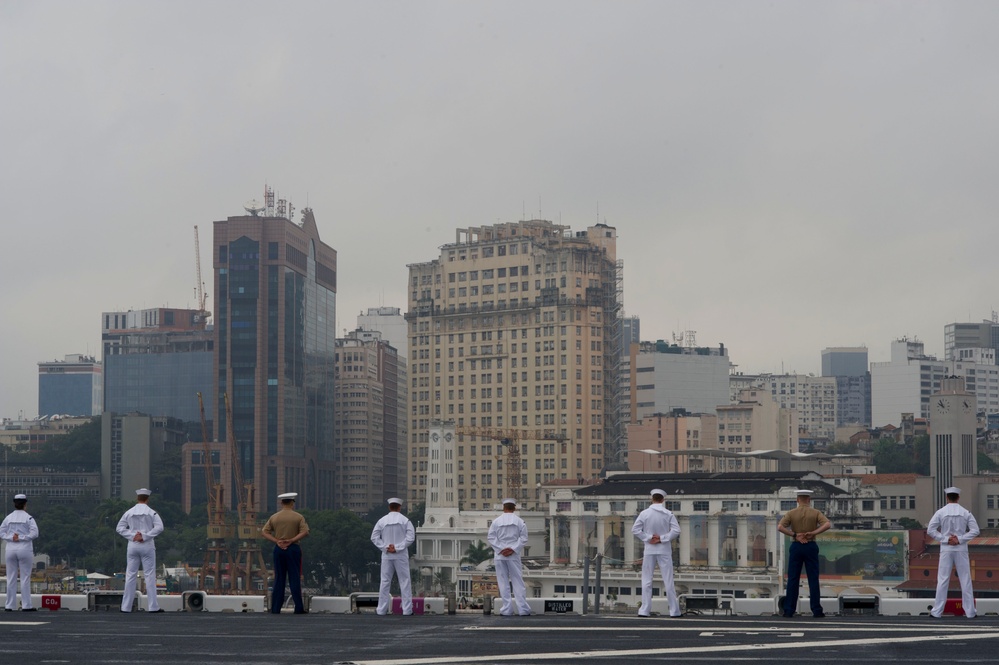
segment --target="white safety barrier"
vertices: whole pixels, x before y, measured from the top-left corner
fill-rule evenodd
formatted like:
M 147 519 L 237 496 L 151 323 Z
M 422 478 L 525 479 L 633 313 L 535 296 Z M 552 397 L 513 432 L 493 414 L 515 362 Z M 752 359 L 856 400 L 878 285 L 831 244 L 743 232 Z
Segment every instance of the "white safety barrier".
M 59 610 L 84 611 L 88 609 L 88 598 L 86 594 L 31 594 L 32 606 L 36 608 L 40 611 L 49 610 Z
M 774 598 L 734 598 L 732 601 L 732 612 L 735 614 L 753 616 L 771 616 L 777 613 L 777 600 Z
M 352 612 L 351 597 L 331 597 L 313 596 L 309 601 L 309 613 L 316 613 L 347 614 Z
M 157 598 L 159 607 L 166 612 L 174 612 L 183 610 L 182 597 L 178 595 L 158 593 Z M 138 603 L 140 611 L 148 611 L 149 607 L 149 596 L 144 594 L 138 596 Z
M 424 599 L 424 614 L 446 614 L 447 610 L 447 602 L 446 598 L 438 597 L 429 597 Z
M 527 601 L 531 609 L 532 614 L 582 614 L 582 597 L 556 597 L 543 598 L 527 597 Z M 493 613 L 498 615 L 501 599 L 494 598 Z M 594 609 L 592 602 L 589 611 L 592 613 Z
M 259 596 L 212 595 L 206 595 L 204 605 L 205 611 L 212 612 L 264 612 L 266 608 L 265 596 Z

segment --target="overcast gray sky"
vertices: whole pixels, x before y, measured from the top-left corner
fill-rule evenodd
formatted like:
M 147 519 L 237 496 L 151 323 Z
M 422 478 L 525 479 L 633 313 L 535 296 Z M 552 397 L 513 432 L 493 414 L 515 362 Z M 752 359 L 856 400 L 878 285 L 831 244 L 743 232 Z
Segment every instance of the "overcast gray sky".
M 406 263 L 432 260 L 458 227 L 541 216 L 581 229 L 599 220 L 616 227 L 625 268 L 625 311 L 641 317 L 643 339 L 657 339 L 691 328 L 702 345 L 725 343 L 741 372 L 819 372 L 823 347 L 868 345 L 872 361 L 887 360 L 892 338 L 916 335 L 941 356 L 945 323 L 986 318 L 998 308 L 995 215 L 999 117 L 999 2 L 293 2 L 0 2 L 0 189 L 4 238 L 0 272 L 0 415 L 32 417 L 37 411 L 37 362 L 73 353 L 99 354 L 102 310 L 194 305 L 193 225 L 200 225 L 203 246 L 211 247 L 211 221 L 239 214 L 246 200 L 260 197 L 265 181 L 297 206 L 314 208 L 322 238 L 339 251 L 338 329 L 353 328 L 360 309 L 381 304 L 405 307 Z M 211 251 L 202 249 L 206 281 L 211 279 Z

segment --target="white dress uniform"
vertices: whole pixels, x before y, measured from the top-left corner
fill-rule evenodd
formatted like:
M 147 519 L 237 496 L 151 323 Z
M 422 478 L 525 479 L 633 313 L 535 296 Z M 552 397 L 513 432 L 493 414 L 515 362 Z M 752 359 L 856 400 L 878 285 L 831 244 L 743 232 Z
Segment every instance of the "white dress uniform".
M 521 556 L 523 548 L 528 541 L 528 532 L 525 522 L 514 513 L 504 513 L 491 522 L 486 539 L 494 551 L 494 562 L 498 587 L 503 603 L 499 613 L 503 616 L 512 616 L 514 612 L 514 603 L 511 599 L 511 583 L 518 614 L 524 616 L 531 615 L 531 609 L 526 600 L 526 588 L 523 580 Z M 508 548 L 515 551 L 509 556 L 502 556 L 501 551 Z
M 138 568 L 141 562 L 145 579 L 148 602 L 147 611 L 154 612 L 159 610 L 156 589 L 156 556 L 154 539 L 164 531 L 164 525 L 158 514 L 145 503 L 137 503 L 121 517 L 116 529 L 119 534 L 128 540 L 126 577 L 121 610 L 126 613 L 131 611 L 136 592 Z M 132 541 L 137 532 L 142 534 L 142 542 Z
M 960 582 L 962 593 L 962 604 L 966 617 L 971 618 L 976 616 L 969 559 L 968 542 L 979 535 L 980 529 L 974 516 L 966 509 L 957 503 L 948 503 L 934 514 L 927 527 L 927 532 L 932 538 L 940 543 L 940 552 L 935 600 L 930 614 L 935 617 L 941 617 L 945 607 L 952 570 L 956 569 Z M 947 541 L 951 535 L 957 536 L 959 545 L 948 545 Z M 946 493 L 955 488 L 949 488 Z
M 38 536 L 38 529 L 33 517 L 23 510 L 13 510 L 0 525 L 0 536 L 6 543 L 6 554 L 7 586 L 5 610 L 17 610 L 17 580 L 19 575 L 22 610 L 32 609 L 30 581 L 33 558 L 33 542 Z M 15 533 L 19 538 L 14 541 Z
M 371 535 L 371 541 L 382 553 L 381 558 L 379 600 L 376 611 L 378 615 L 387 615 L 391 608 L 391 583 L 393 574 L 398 576 L 402 599 L 402 610 L 404 615 L 411 615 L 413 611 L 412 595 L 408 548 L 415 540 L 415 530 L 410 520 L 400 512 L 393 510 L 376 522 Z M 386 550 L 390 544 L 394 544 L 396 552 L 391 553 Z
M 638 612 L 640 616 L 650 616 L 651 610 L 652 588 L 655 568 L 657 564 L 662 574 L 668 600 L 670 616 L 675 617 L 680 616 L 680 608 L 673 581 L 672 548 L 670 542 L 680 536 L 680 527 L 673 513 L 659 503 L 654 503 L 640 513 L 633 526 L 632 533 L 645 543 L 642 573 L 642 602 Z M 649 543 L 654 535 L 659 535 L 661 542 L 656 544 Z

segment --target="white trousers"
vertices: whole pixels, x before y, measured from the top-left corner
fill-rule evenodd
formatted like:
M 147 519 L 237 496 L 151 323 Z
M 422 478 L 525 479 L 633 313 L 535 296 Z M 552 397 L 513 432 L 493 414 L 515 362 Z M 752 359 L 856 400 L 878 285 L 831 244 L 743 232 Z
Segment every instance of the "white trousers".
M 642 580 L 642 601 L 639 611 L 639 616 L 649 616 L 651 612 L 652 589 L 655 567 L 658 565 L 662 575 L 668 600 L 670 616 L 680 616 L 680 608 L 674 585 L 672 560 L 671 553 L 651 554 L 646 552 L 643 557 Z
M 32 608 L 30 580 L 33 556 L 33 548 L 30 543 L 23 544 L 7 542 L 6 555 L 7 587 L 5 608 L 11 610 L 17 610 L 17 595 L 18 587 L 17 580 L 20 579 L 21 604 L 23 609 L 28 609 Z
M 376 609 L 377 615 L 385 615 L 391 612 L 391 583 L 394 574 L 398 577 L 401 594 L 402 611 L 404 615 L 412 614 L 413 608 L 411 582 L 408 556 L 391 556 L 383 554 L 381 561 L 380 576 L 379 601 Z
M 966 618 L 971 618 L 976 616 L 968 550 L 953 550 L 941 547 L 938 570 L 935 600 L 931 613 L 934 617 L 940 617 L 943 613 L 945 607 L 952 570 L 956 569 L 959 578 L 962 594 L 962 603 Z
M 531 609 L 526 600 L 526 589 L 522 574 L 522 566 L 520 557 L 505 557 L 501 555 L 497 555 L 494 560 L 498 588 L 503 602 L 499 612 L 502 616 L 512 616 L 514 612 L 514 603 L 511 599 L 511 586 L 512 584 L 513 597 L 516 601 L 517 613 L 522 616 L 531 615 Z
M 130 612 L 136 595 L 138 570 L 141 562 L 145 580 L 147 600 L 147 611 L 154 612 L 159 609 L 156 590 L 156 557 L 155 546 L 153 542 L 133 542 L 128 542 L 127 559 L 124 592 L 121 608 L 123 612 Z

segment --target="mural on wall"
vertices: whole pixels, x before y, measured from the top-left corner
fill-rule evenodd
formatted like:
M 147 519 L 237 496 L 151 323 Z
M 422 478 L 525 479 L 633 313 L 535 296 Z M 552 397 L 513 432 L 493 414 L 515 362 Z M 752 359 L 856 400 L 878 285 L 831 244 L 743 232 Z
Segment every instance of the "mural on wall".
M 735 516 L 727 515 L 723 515 L 718 518 L 718 530 L 719 535 L 718 540 L 718 555 L 719 565 L 725 567 L 734 567 L 738 565 L 739 561 L 738 544 L 737 546 L 739 522 Z
M 604 536 L 602 552 L 605 558 L 605 563 L 613 567 L 619 567 L 625 564 L 625 537 L 634 538 L 630 531 L 630 526 L 626 527 L 624 519 L 619 516 L 603 517 L 603 530 Z
M 701 515 L 692 515 L 689 519 L 689 541 L 690 565 L 708 566 L 708 523 L 707 516 Z
M 900 582 L 906 579 L 906 555 L 908 531 L 851 531 L 830 530 L 818 536 L 820 573 L 823 580 L 864 580 L 890 582 Z M 784 553 L 786 562 L 790 546 L 790 538 L 784 538 Z
M 586 515 L 579 518 L 578 523 L 578 554 L 581 559 L 585 557 L 593 558 L 597 555 L 599 542 L 598 539 L 597 526 L 598 522 L 595 516 Z
M 766 541 L 767 527 L 767 522 L 766 517 L 762 516 L 746 516 L 747 534 L 747 551 L 745 555 L 746 561 L 746 565 L 752 567 L 764 567 L 768 565 L 767 558 L 767 545 Z
M 557 515 L 553 518 L 554 524 L 555 541 L 553 551 L 555 563 L 564 564 L 569 563 L 571 551 L 570 534 L 570 524 L 568 518 L 563 515 Z

